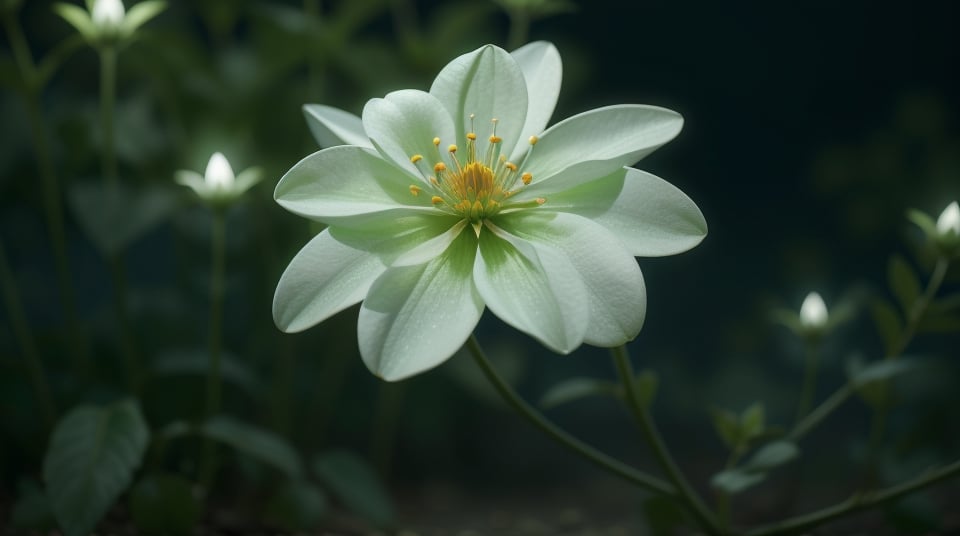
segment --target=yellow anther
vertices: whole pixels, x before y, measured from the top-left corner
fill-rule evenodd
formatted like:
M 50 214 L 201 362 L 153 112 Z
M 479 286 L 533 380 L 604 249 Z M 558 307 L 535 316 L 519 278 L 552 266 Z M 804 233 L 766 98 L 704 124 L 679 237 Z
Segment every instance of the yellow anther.
M 476 139 L 476 134 L 472 132 L 470 132 L 466 134 L 467 139 L 473 141 L 477 140 Z
M 457 147 L 455 144 L 451 144 L 448 148 L 448 152 L 453 153 L 454 153 L 457 151 Z
M 446 170 L 446 166 L 443 162 L 439 162 L 435 164 L 434 169 L 435 173 L 439 174 L 440 173 Z
M 522 174 L 521 178 L 522 182 L 526 185 L 529 185 L 532 180 L 532 174 L 528 172 L 526 172 Z
M 546 199 L 541 197 L 540 198 L 536 198 L 535 200 L 538 205 L 541 205 L 545 203 L 546 201 Z
M 440 142 L 440 138 L 438 137 L 434 137 L 433 139 L 433 143 L 435 146 L 439 146 Z
M 410 185 L 409 189 L 412 195 L 416 196 L 420 195 L 419 194 L 422 190 L 421 188 L 415 185 Z
M 441 204 L 444 202 L 443 198 L 439 196 L 433 196 L 431 199 L 432 204 L 436 205 Z
M 511 162 L 505 162 L 505 167 L 507 167 L 510 171 L 515 172 L 517 171 L 517 166 Z
M 431 176 L 430 178 L 429 176 L 429 181 L 435 186 L 439 186 L 439 182 L 438 181 L 435 177 Z
M 489 142 L 494 144 L 499 143 L 503 140 L 502 139 L 501 137 L 495 135 L 491 135 L 489 139 Z
M 539 139 L 537 136 L 533 135 L 529 137 L 529 144 L 532 145 L 536 145 Z
M 419 154 L 414 154 L 416 155 L 411 156 L 410 160 L 412 163 L 416 163 L 420 161 L 423 157 Z

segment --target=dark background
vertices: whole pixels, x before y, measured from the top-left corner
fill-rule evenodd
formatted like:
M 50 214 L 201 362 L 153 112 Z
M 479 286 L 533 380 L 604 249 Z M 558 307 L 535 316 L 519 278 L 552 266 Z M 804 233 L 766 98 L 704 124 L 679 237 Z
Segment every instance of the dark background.
M 820 398 L 843 382 L 843 363 L 854 352 L 875 360 L 883 350 L 865 306 L 875 296 L 886 296 L 886 259 L 895 251 L 909 256 L 920 236 L 903 215 L 911 207 L 936 215 L 960 194 L 959 94 L 960 8 L 956 2 L 676 2 L 657 0 L 639 2 L 582 1 L 576 11 L 533 22 L 529 38 L 554 41 L 564 59 L 564 83 L 554 121 L 594 107 L 622 103 L 650 103 L 678 110 L 686 120 L 681 136 L 636 166 L 666 178 L 699 203 L 711 230 L 701 246 L 678 257 L 640 260 L 650 294 L 646 326 L 631 347 L 637 366 L 658 372 L 661 387 L 653 410 L 682 464 L 702 490 L 726 456 L 710 422 L 708 408 L 740 409 L 763 400 L 771 424 L 791 425 L 801 377 L 800 344 L 769 316 L 774 307 L 797 309 L 810 289 L 822 293 L 829 307 L 847 303 L 861 312 L 825 341 Z M 270 305 L 275 284 L 286 264 L 316 229 L 272 203 L 272 188 L 284 171 L 315 148 L 299 109 L 304 102 L 321 102 L 359 113 L 365 99 L 402 87 L 425 88 L 447 60 L 489 41 L 504 46 L 509 19 L 492 4 L 399 1 L 392 12 L 387 2 L 324 3 L 324 29 L 344 28 L 343 37 L 321 38 L 288 15 L 303 6 L 296 2 L 173 2 L 119 58 L 118 133 L 122 180 L 161 187 L 181 199 L 175 210 L 126 249 L 135 336 L 149 363 L 172 351 L 204 348 L 208 307 L 208 214 L 171 180 L 175 169 L 202 170 L 211 151 L 222 150 L 237 170 L 263 165 L 267 178 L 229 213 L 225 348 L 260 380 L 253 395 L 228 387 L 228 412 L 278 431 L 305 453 L 332 446 L 347 446 L 371 457 L 395 492 L 403 514 L 413 520 L 469 509 L 508 508 L 505 497 L 522 497 L 535 510 L 565 505 L 603 514 L 612 504 L 632 508 L 642 495 L 604 478 L 503 409 L 482 383 L 467 355 L 399 385 L 384 385 L 365 370 L 355 350 L 356 307 L 300 335 L 281 335 L 272 324 Z M 107 266 L 67 206 L 69 249 L 82 319 L 96 358 L 96 381 L 77 387 L 63 356 L 63 323 L 24 108 L 19 94 L 5 89 L 0 102 L 0 232 L 54 383 L 68 393 L 63 401 L 109 400 L 122 394 Z M 855 399 L 803 443 L 805 478 L 791 472 L 748 500 L 758 519 L 846 496 L 868 428 L 865 406 Z M 42 96 L 63 188 L 98 181 L 97 58 L 87 47 L 70 57 Z M 894 414 L 892 429 L 917 438 L 914 448 L 899 449 L 893 468 L 957 453 L 957 356 L 946 337 L 921 337 L 910 352 L 947 358 L 946 365 L 906 389 L 917 397 Z M 559 380 L 579 375 L 613 378 L 606 351 L 585 347 L 569 357 L 556 357 L 486 313 L 478 336 L 526 397 L 534 401 Z M 44 443 L 18 363 L 19 352 L 4 316 L 0 316 L 1 471 L 7 483 L 37 469 Z M 547 413 L 579 435 L 642 467 L 654 467 L 624 411 L 608 400 L 588 400 Z M 203 385 L 200 377 L 155 374 L 141 401 L 153 426 L 200 411 Z M 43 1 L 27 1 L 20 18 L 36 57 L 73 32 Z M 956 269 L 946 285 L 957 288 Z

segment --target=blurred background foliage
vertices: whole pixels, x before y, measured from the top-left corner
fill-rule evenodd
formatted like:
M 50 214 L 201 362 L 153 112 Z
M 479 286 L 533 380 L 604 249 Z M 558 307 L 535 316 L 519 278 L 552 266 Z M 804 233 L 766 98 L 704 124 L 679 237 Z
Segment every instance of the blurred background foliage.
M 660 377 L 654 408 L 681 464 L 704 491 L 727 455 L 711 427 L 711 409 L 742 411 L 761 400 L 768 424 L 791 425 L 802 372 L 802 344 L 770 319 L 774 307 L 796 310 L 810 289 L 856 313 L 823 342 L 819 398 L 842 383 L 850 354 L 879 359 L 884 345 L 868 309 L 877 297 L 893 300 L 886 281 L 888 256 L 899 252 L 920 274 L 930 274 L 931 260 L 920 252 L 921 233 L 903 217 L 908 207 L 934 214 L 960 195 L 960 35 L 955 30 L 960 8 L 955 2 L 667 2 L 615 2 L 350 0 L 338 1 L 174 0 L 118 54 L 115 135 L 121 191 L 103 191 L 98 55 L 80 42 L 60 47 L 76 33 L 44 0 L 28 0 L 8 17 L 0 57 L 0 239 L 9 273 L 0 325 L 0 517 L 34 528 L 45 523 L 42 467 L 52 428 L 37 400 L 10 296 L 16 294 L 60 416 L 81 404 L 114 404 L 134 395 L 139 404 L 96 406 L 141 413 L 152 434 L 145 459 L 113 519 L 173 534 L 202 515 L 217 527 L 262 526 L 285 528 L 398 526 L 487 529 L 519 523 L 535 533 L 539 517 L 559 525 L 633 526 L 643 520 L 642 494 L 593 471 L 508 413 L 467 358 L 457 357 L 437 370 L 399 384 L 384 384 L 365 371 L 355 347 L 355 307 L 302 334 L 282 335 L 271 322 L 271 300 L 279 274 L 316 229 L 272 201 L 272 187 L 290 166 L 317 148 L 301 113 L 304 103 L 323 103 L 359 113 L 366 99 L 400 88 L 426 88 L 438 70 L 455 56 L 488 42 L 510 47 L 538 38 L 553 41 L 564 59 L 564 82 L 555 120 L 597 106 L 624 102 L 656 104 L 677 110 L 687 118 L 682 136 L 637 166 L 668 179 L 698 202 L 711 228 L 703 245 L 680 257 L 640 260 L 650 293 L 646 327 L 631 347 L 641 366 Z M 924 334 L 908 353 L 942 358 L 898 384 L 905 403 L 891 413 L 889 436 L 904 438 L 886 451 L 885 478 L 893 478 L 960 452 L 957 354 L 944 335 Z M 841 499 L 858 479 L 868 431 L 867 406 L 854 401 L 804 441 L 799 463 L 761 491 L 748 491 L 744 519 L 762 520 Z M 171 179 L 178 168 L 201 171 L 214 151 L 223 152 L 237 170 L 259 165 L 266 178 L 226 213 L 226 273 L 223 333 L 225 395 L 221 420 L 202 424 L 210 298 L 210 211 Z M 566 358 L 553 355 L 487 315 L 478 336 L 507 376 L 532 401 L 566 378 L 612 376 L 604 351 L 586 347 Z M 607 400 L 591 398 L 549 410 L 561 424 L 642 468 L 651 464 L 622 412 Z M 71 330 L 45 214 L 50 198 L 38 166 L 34 128 L 41 121 L 59 186 L 77 329 Z M 11 20 L 19 25 L 36 62 L 63 54 L 33 107 L 11 47 Z M 959 489 L 950 485 L 888 515 L 909 527 L 957 526 L 937 505 Z M 201 443 L 197 434 L 229 445 L 203 509 L 196 500 Z M 944 286 L 956 289 L 959 275 L 954 265 Z

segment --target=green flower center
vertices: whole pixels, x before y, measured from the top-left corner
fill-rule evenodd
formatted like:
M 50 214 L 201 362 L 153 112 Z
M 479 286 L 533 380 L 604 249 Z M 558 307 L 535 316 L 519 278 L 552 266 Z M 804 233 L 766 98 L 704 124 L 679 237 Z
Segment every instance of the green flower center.
M 532 181 L 532 174 L 520 170 L 523 163 L 527 161 L 537 140 L 536 135 L 529 138 L 530 148 L 525 154 L 520 166 L 508 161 L 506 156 L 501 154 L 502 140 L 496 133 L 497 118 L 492 120 L 493 127 L 488 146 L 482 157 L 478 158 L 476 143 L 477 137 L 473 129 L 473 117 L 471 113 L 471 129 L 466 135 L 467 146 L 464 157 L 458 157 L 458 146 L 448 145 L 446 158 L 440 151 L 441 138 L 434 137 L 433 165 L 430 169 L 423 156 L 418 154 L 411 156 L 411 162 L 417 166 L 426 180 L 426 186 L 410 185 L 410 192 L 417 197 L 426 188 L 431 195 L 431 202 L 439 210 L 460 216 L 475 225 L 505 209 L 542 205 L 546 199 L 538 198 L 531 202 L 509 203 L 508 199 Z

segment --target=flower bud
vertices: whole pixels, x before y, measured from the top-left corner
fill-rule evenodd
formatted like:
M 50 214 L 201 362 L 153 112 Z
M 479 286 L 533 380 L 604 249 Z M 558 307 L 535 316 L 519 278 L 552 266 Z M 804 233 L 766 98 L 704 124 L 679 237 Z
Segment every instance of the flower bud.
M 214 189 L 229 189 L 235 181 L 235 176 L 231 166 L 222 153 L 216 152 L 211 157 L 205 170 L 204 179 L 208 186 Z
M 828 318 L 828 310 L 821 296 L 816 292 L 810 292 L 807 296 L 801 306 L 800 313 L 800 320 L 802 325 L 807 328 L 813 330 L 818 330 L 822 328 L 826 325 Z
M 105 29 L 115 29 L 120 26 L 125 16 L 125 9 L 122 0 L 95 0 L 91 12 L 91 18 L 93 22 L 98 28 Z
M 946 207 L 939 217 L 936 223 L 936 227 L 941 236 L 946 236 L 951 233 L 956 236 L 960 236 L 960 205 L 955 201 Z

